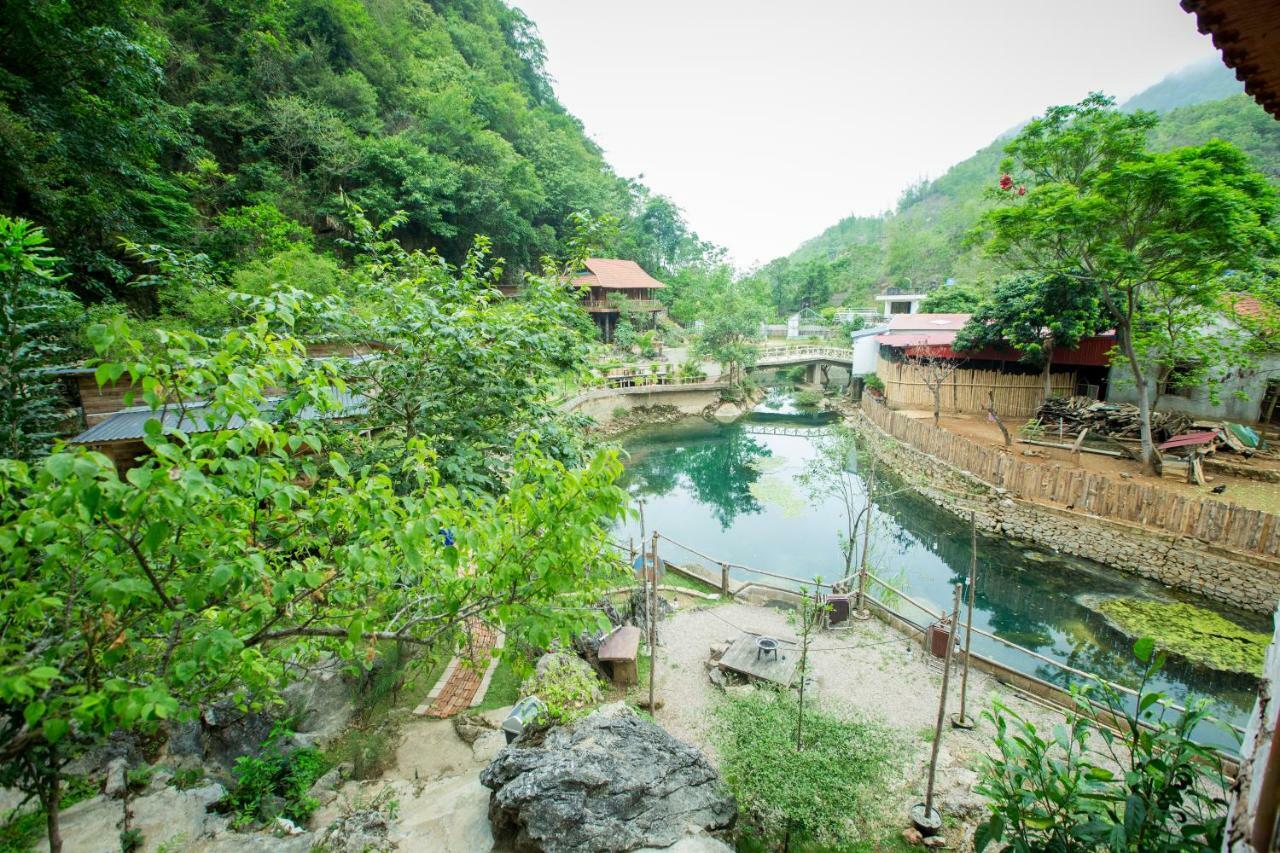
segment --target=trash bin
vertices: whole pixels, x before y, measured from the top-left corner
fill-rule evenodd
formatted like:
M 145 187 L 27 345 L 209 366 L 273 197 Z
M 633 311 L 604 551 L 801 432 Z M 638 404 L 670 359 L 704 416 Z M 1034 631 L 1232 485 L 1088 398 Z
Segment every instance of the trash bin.
M 931 654 L 935 657 L 945 660 L 948 645 L 952 637 L 951 626 L 948 620 L 941 620 L 929 626 L 928 631 L 928 646 Z
M 510 744 L 524 732 L 527 726 L 534 722 L 545 709 L 544 703 L 534 695 L 522 699 L 514 706 L 506 719 L 502 722 L 501 727 L 506 739 L 506 743 Z

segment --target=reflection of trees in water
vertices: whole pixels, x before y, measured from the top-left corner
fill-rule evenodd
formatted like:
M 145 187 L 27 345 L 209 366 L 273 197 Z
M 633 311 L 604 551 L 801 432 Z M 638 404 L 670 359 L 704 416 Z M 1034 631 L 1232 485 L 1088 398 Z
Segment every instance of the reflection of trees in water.
M 696 500 L 707 507 L 723 529 L 728 528 L 739 515 L 760 513 L 762 508 L 750 489 L 760 476 L 760 471 L 750 463 L 758 457 L 771 455 L 771 451 L 742 430 L 741 425 L 719 427 L 709 434 L 691 437 L 688 441 L 663 447 L 655 447 L 633 458 L 628 468 L 628 478 L 633 493 L 644 496 L 662 496 L 672 491 L 684 477 L 687 481 Z

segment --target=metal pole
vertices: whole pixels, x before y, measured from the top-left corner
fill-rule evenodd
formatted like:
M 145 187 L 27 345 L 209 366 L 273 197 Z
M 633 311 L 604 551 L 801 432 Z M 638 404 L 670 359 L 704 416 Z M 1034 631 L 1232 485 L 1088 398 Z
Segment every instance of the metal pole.
M 946 654 L 944 660 L 944 669 L 939 699 L 939 704 L 932 747 L 925 804 L 926 818 L 933 813 L 933 801 L 937 762 L 945 715 L 952 652 L 955 644 L 955 629 L 958 624 L 959 611 L 963 584 L 956 584 L 954 588 L 952 616 Z
M 870 531 L 873 517 L 873 496 L 876 480 L 876 457 L 874 452 L 870 452 L 870 469 L 867 484 L 867 501 L 865 525 L 863 533 L 863 544 L 859 577 L 858 591 L 856 601 L 856 611 L 860 614 L 867 614 L 865 603 L 866 586 L 868 565 Z
M 965 632 L 964 660 L 960 693 L 960 703 L 958 716 L 953 716 L 951 721 L 954 728 L 973 728 L 973 721 L 966 716 L 967 682 L 969 672 L 973 614 L 976 590 L 977 557 L 976 512 L 971 512 L 971 560 L 968 581 L 967 610 Z
M 657 664 L 656 646 L 657 640 L 656 621 L 657 617 L 657 577 L 658 555 L 657 551 L 658 533 L 656 529 L 652 535 L 652 569 L 653 573 L 651 606 L 649 614 L 650 648 L 649 707 L 650 714 L 656 714 L 655 702 L 655 683 Z

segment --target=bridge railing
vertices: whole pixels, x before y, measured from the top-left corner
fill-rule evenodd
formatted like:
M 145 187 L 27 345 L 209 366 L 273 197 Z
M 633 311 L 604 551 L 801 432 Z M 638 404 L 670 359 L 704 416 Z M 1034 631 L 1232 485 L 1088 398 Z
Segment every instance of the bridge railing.
M 759 350 L 757 358 L 757 366 L 770 362 L 780 362 L 810 359 L 819 360 L 819 359 L 849 362 L 853 360 L 853 351 L 847 348 L 813 345 L 803 346 L 765 346 Z

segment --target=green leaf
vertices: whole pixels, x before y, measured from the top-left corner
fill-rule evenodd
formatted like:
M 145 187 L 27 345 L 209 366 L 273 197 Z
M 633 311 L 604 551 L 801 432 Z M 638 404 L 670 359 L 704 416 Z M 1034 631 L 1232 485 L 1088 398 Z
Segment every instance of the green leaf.
M 46 709 L 46 704 L 42 701 L 38 700 L 28 704 L 24 709 L 24 719 L 28 727 L 34 727 L 44 716 Z
M 1155 643 L 1153 639 L 1149 637 L 1142 637 L 1135 642 L 1133 649 L 1136 658 L 1140 661 L 1145 663 L 1150 660 L 1155 647 Z

